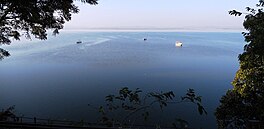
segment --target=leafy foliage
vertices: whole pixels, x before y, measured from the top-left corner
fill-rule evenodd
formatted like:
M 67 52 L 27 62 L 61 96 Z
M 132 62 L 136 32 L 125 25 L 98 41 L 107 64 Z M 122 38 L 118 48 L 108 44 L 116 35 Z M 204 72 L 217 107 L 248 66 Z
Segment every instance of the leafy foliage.
M 9 52 L 5 50 L 0 48 L 0 60 L 4 58 L 5 57 L 10 56 Z
M 177 101 L 175 98 L 174 92 L 171 91 L 167 92 L 151 92 L 146 94 L 142 96 L 143 91 L 138 88 L 134 90 L 130 90 L 129 88 L 125 87 L 121 89 L 120 88 L 118 95 L 109 95 L 105 97 L 106 105 L 104 106 L 100 106 L 98 109 L 99 113 L 101 114 L 100 121 L 105 124 L 109 126 L 114 126 L 112 125 L 117 124 L 120 126 L 129 125 L 131 120 L 129 119 L 133 116 L 137 116 L 137 119 L 139 119 L 138 116 L 142 116 L 142 118 L 146 121 L 148 120 L 151 114 L 150 113 L 151 109 L 152 109 L 156 106 L 158 106 L 160 110 L 162 110 L 170 104 L 175 104 L 179 103 L 188 102 L 196 104 L 198 110 L 201 115 L 203 114 L 207 114 L 207 113 L 201 103 L 201 96 L 196 96 L 194 91 L 193 89 L 189 89 L 186 94 L 186 95 Z M 111 116 L 114 114 L 120 114 L 122 115 L 118 115 L 119 119 L 115 117 Z M 182 120 L 180 125 L 187 124 L 189 123 L 185 122 L 183 122 Z M 176 126 L 175 122 L 173 126 Z
M 230 16 L 231 15 L 240 16 L 242 15 L 242 13 L 235 10 L 231 10 L 233 11 L 229 11 Z
M 247 109 L 250 108 L 245 106 L 247 105 L 243 104 L 243 100 L 242 96 L 238 93 L 232 90 L 229 90 L 226 94 L 226 95 L 222 97 L 220 101 L 221 105 L 217 108 L 216 117 L 218 121 L 218 124 L 219 128 L 234 128 L 245 127 L 245 123 L 244 119 L 246 119 L 246 116 L 249 115 L 250 111 L 249 113 Z
M 263 10 L 264 4 L 263 0 L 260 0 L 258 4 L 256 9 L 248 7 L 246 9 L 247 12 L 245 16 L 244 27 L 249 32 L 243 32 L 243 34 L 247 43 L 244 47 L 244 53 L 240 54 L 238 58 L 239 58 L 240 66 L 232 83 L 235 89 L 228 91 L 226 95 L 222 97 L 221 101 L 221 105 L 217 108 L 216 112 L 216 116 L 218 120 L 223 124 L 219 126 L 227 127 L 229 125 L 238 126 L 242 128 L 249 124 L 251 120 L 255 120 L 260 122 L 258 123 L 264 123 L 264 104 L 263 106 L 264 98 L 264 36 L 264 14 Z M 233 10 L 233 15 L 240 15 L 243 13 L 236 13 Z
M 58 34 L 60 29 L 62 29 L 65 22 L 71 20 L 72 13 L 78 13 L 79 11 L 78 7 L 73 4 L 73 0 L 1 0 L 0 3 L 0 44 L 11 44 L 11 38 L 16 39 L 14 40 L 19 40 L 23 34 L 26 38 L 31 38 L 31 34 L 32 35 L 39 39 L 43 40 L 47 39 L 47 30 L 52 29 L 54 35 Z M 98 0 L 76 0 L 89 4 L 96 5 Z M 4 55 L 2 49 L 0 56 L 2 58 L 9 55 L 7 51 L 4 51 Z
M 172 123 L 173 127 L 173 128 L 178 129 L 187 129 L 189 124 L 187 121 L 179 118 L 175 120 L 176 121 Z
M 202 101 L 201 96 L 196 96 L 194 90 L 195 89 L 188 89 L 186 94 L 183 98 L 182 96 L 182 101 L 189 101 L 195 104 L 197 104 L 197 107 L 198 111 L 200 114 L 201 116 L 203 113 L 207 114 L 206 110 L 204 108 L 201 103 Z
M 13 112 L 14 108 L 14 106 L 10 107 L 8 109 L 4 110 L 3 109 L 0 113 L 0 121 L 7 121 L 9 119 L 15 119 L 16 116 L 15 115 Z

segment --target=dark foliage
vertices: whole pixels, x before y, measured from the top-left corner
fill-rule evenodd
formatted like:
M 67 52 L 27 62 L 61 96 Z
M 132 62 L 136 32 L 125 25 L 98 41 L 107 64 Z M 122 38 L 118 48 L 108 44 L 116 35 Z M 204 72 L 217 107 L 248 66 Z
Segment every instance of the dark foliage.
M 11 119 L 15 120 L 16 117 L 13 111 L 14 110 L 14 106 L 10 107 L 8 109 L 4 110 L 3 109 L 0 113 L 0 121 L 6 121 Z
M 10 56 L 9 52 L 1 48 L 0 49 L 0 60 L 1 60 L 5 57 Z
M 204 114 L 208 114 L 202 105 L 201 100 L 201 96 L 199 96 L 195 95 L 195 93 L 193 89 L 189 89 L 186 94 L 186 95 L 182 97 L 178 101 L 175 97 L 174 92 L 171 91 L 167 92 L 152 92 L 144 94 L 143 93 L 140 89 L 132 90 L 126 87 L 125 87 L 121 89 L 120 89 L 118 94 L 116 95 L 109 95 L 105 97 L 106 105 L 104 106 L 99 106 L 98 110 L 101 115 L 100 119 L 100 123 L 101 122 L 111 127 L 112 126 L 117 125 L 122 127 L 123 126 L 129 125 L 130 126 L 134 126 L 129 122 L 134 121 L 132 117 L 133 116 L 137 116 L 136 118 L 139 120 L 143 120 L 147 121 L 151 115 L 151 109 L 155 108 L 157 105 L 161 111 L 162 110 L 169 105 L 181 103 L 186 102 L 192 103 L 197 105 L 197 108 L 200 115 Z M 185 121 L 180 119 L 176 119 L 176 122 L 172 122 L 174 127 L 188 127 L 188 122 Z M 122 114 L 117 117 L 112 117 L 117 114 Z
M 243 34 L 247 43 L 244 47 L 244 52 L 239 55 L 240 68 L 237 72 L 232 84 L 234 87 L 232 90 L 228 91 L 226 95 L 222 97 L 221 101 L 221 105 L 217 108 L 216 112 L 216 116 L 219 122 L 219 126 L 225 128 L 229 127 L 246 128 L 250 125 L 252 120 L 256 121 L 259 123 L 264 123 L 264 61 L 264 14 L 263 10 L 264 4 L 263 0 L 260 0 L 258 4 L 256 9 L 248 7 L 246 9 L 247 12 L 245 16 L 244 27 L 248 32 L 243 32 Z M 231 15 L 242 15 L 242 13 L 235 11 L 231 11 Z
M 10 44 L 12 39 L 19 40 L 21 36 L 25 36 L 26 38 L 30 38 L 33 36 L 38 39 L 44 40 L 47 39 L 47 30 L 50 29 L 53 31 L 53 35 L 59 34 L 59 30 L 63 28 L 63 24 L 67 21 L 71 20 L 72 13 L 78 13 L 79 11 L 78 6 L 74 5 L 73 0 L 1 0 L 0 3 L 0 44 Z M 89 4 L 96 5 L 98 0 L 76 0 Z M 0 50 L 0 52 L 5 52 L 5 54 L 2 53 L 0 57 L 2 58 L 9 55 L 7 51 Z

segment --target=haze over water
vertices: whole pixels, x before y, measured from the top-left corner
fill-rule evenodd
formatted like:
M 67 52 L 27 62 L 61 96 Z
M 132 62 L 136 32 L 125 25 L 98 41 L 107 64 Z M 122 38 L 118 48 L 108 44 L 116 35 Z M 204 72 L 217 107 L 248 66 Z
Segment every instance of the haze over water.
M 195 106 L 182 104 L 175 106 L 179 108 L 170 107 L 154 121 L 162 122 L 166 122 L 166 119 L 174 118 L 170 114 L 175 114 L 179 117 L 188 120 L 191 126 L 195 128 L 216 128 L 216 122 L 213 114 L 216 107 L 218 106 L 220 97 L 225 94 L 227 90 L 232 88 L 231 83 L 238 68 L 238 61 L 237 57 L 242 51 L 244 44 L 243 38 L 240 33 L 222 32 L 118 32 L 77 32 L 63 32 L 56 37 L 51 37 L 46 41 L 22 41 L 23 43 L 15 43 L 9 46 L 3 47 L 11 52 L 11 56 L 1 61 L 0 66 L 1 75 L 0 100 L 2 104 L 0 108 L 5 108 L 12 105 L 16 105 L 16 113 L 28 116 L 45 118 L 78 120 L 83 119 L 93 121 L 97 113 L 89 108 L 87 104 L 99 105 L 104 103 L 104 97 L 109 94 L 117 93 L 120 88 L 126 86 L 132 89 L 139 88 L 146 92 L 157 91 L 174 91 L 178 97 L 183 96 L 188 88 L 193 88 L 202 98 L 204 106 L 207 109 L 208 115 L 200 117 Z M 175 41 L 179 41 L 183 42 L 183 48 L 175 47 Z M 83 43 L 75 44 L 80 39 Z M 166 114 L 171 116 L 165 118 Z M 147 37 L 147 41 L 142 40 Z

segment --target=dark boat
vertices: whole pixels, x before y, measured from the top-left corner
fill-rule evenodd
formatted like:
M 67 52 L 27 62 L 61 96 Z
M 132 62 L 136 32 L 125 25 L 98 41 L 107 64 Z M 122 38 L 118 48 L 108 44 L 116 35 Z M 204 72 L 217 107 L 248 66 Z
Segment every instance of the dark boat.
M 78 41 L 75 43 L 79 44 L 83 42 L 82 41 Z

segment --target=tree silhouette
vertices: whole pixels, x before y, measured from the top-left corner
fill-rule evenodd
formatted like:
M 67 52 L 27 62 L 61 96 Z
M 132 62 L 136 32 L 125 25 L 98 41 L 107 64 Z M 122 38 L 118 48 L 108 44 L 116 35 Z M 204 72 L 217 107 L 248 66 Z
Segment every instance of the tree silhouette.
M 67 21 L 71 20 L 72 13 L 78 13 L 79 11 L 78 7 L 73 3 L 73 0 L 1 0 L 0 3 L 0 45 L 5 44 L 11 44 L 11 38 L 16 39 L 14 40 L 19 40 L 22 35 L 29 39 L 33 36 L 38 39 L 44 40 L 47 39 L 47 30 L 49 29 L 53 30 L 53 35 L 59 34 L 59 30 L 63 28 L 63 24 Z M 98 0 L 75 0 L 80 2 L 87 3 L 92 5 L 96 5 Z M 7 51 L 0 48 L 0 59 L 10 55 Z
M 150 113 L 153 108 L 157 106 L 161 111 L 165 108 L 170 105 L 184 103 L 189 103 L 197 105 L 197 110 L 200 115 L 207 114 L 205 109 L 202 104 L 202 97 L 196 95 L 194 89 L 188 89 L 185 95 L 178 99 L 175 96 L 173 91 L 163 92 L 153 92 L 143 93 L 143 91 L 138 88 L 134 90 L 131 90 L 127 87 L 125 87 L 120 89 L 118 94 L 114 95 L 112 94 L 105 97 L 106 104 L 98 108 L 94 107 L 100 114 L 100 123 L 106 124 L 106 125 L 111 127 L 115 125 L 122 127 L 130 126 L 134 126 L 135 122 L 142 121 L 147 121 L 154 112 Z M 188 127 L 188 122 L 181 119 L 177 119 L 176 122 L 171 124 L 176 128 L 184 128 L 184 129 Z M 93 105 L 88 105 L 91 106 Z M 161 124 L 163 123 L 158 123 Z
M 13 111 L 14 110 L 14 106 L 13 106 L 11 107 L 10 107 L 5 110 L 0 111 L 0 121 L 5 121 L 11 119 L 15 120 L 15 116 L 16 117 Z
M 229 12 L 232 15 L 236 15 L 240 16 L 245 13 L 245 20 L 243 24 L 245 29 L 249 32 L 243 32 L 243 34 L 247 43 L 244 47 L 244 52 L 238 56 L 239 60 L 240 66 L 232 83 L 234 87 L 233 89 L 228 91 L 226 95 L 220 100 L 221 104 L 216 111 L 216 118 L 217 116 L 219 126 L 223 128 L 235 127 L 236 128 L 250 128 L 253 120 L 256 123 L 263 123 L 264 121 L 264 58 L 264 11 L 263 13 L 264 2 L 263 0 L 259 0 L 256 10 L 255 8 L 246 7 L 247 13 L 238 12 L 234 10 Z M 258 126 L 263 126 L 262 124 Z

